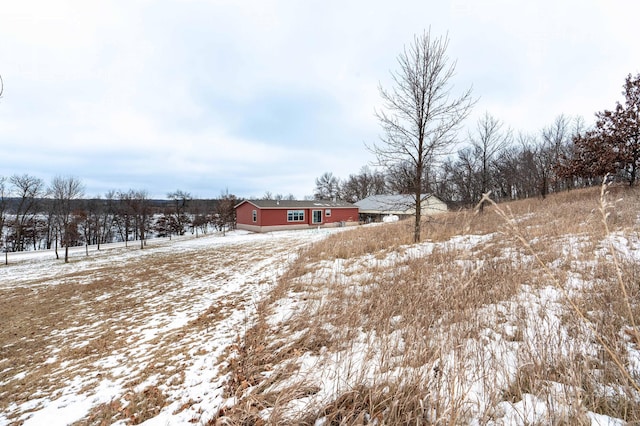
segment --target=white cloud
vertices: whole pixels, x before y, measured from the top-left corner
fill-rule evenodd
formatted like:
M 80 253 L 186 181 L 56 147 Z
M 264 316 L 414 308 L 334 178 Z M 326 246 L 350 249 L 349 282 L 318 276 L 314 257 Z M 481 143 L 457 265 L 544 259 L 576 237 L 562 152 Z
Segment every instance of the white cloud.
M 0 72 L 5 82 L 5 94 L 0 103 L 0 169 L 4 174 L 23 173 L 45 176 L 71 172 L 87 182 L 89 192 L 115 186 L 122 190 L 144 184 L 150 193 L 162 195 L 178 186 L 194 186 L 201 196 L 216 196 L 224 187 L 243 196 L 291 192 L 300 197 L 313 191 L 314 179 L 326 170 L 344 178 L 372 159 L 362 143 L 375 141 L 380 130 L 372 112 L 379 104 L 377 84 L 389 85 L 389 70 L 396 68 L 396 57 L 414 34 L 430 26 L 434 35 L 449 33 L 451 58 L 458 61 L 455 87 L 461 90 L 471 85 L 480 99 L 473 117 L 488 111 L 514 128 L 534 132 L 562 113 L 590 119 L 595 111 L 614 106 L 626 74 L 639 72 L 640 54 L 634 44 L 639 5 L 624 1 L 515 2 L 504 0 L 473 2 L 454 0 L 443 2 L 401 0 L 397 2 L 279 1 L 116 1 L 106 2 L 25 0 L 4 5 L 0 19 Z

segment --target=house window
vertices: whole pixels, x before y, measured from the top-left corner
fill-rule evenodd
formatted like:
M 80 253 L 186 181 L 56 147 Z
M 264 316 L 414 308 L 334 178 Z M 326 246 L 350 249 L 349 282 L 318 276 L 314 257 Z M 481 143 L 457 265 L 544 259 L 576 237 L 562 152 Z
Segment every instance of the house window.
M 325 212 L 325 216 L 327 217 L 331 217 L 331 209 L 326 209 Z
M 302 222 L 305 220 L 304 217 L 304 210 L 288 210 L 287 213 L 287 221 L 290 222 Z
M 313 210 L 312 213 L 312 223 L 317 224 L 322 223 L 322 210 Z
M 253 222 L 257 222 L 257 210 L 253 210 L 252 213 L 252 220 Z

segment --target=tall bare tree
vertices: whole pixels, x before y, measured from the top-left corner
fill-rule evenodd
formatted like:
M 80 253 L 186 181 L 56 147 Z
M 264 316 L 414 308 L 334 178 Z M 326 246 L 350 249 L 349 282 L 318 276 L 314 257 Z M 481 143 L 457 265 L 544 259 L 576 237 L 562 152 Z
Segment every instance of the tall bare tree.
M 58 176 L 53 179 L 51 185 L 50 192 L 54 200 L 56 216 L 58 223 L 59 230 L 61 234 L 61 240 L 65 248 L 65 263 L 68 263 L 68 250 L 69 246 L 73 240 L 74 231 L 73 226 L 73 212 L 76 200 L 82 197 L 84 193 L 84 188 L 80 180 L 75 177 L 62 177 Z
M 454 75 L 456 61 L 450 61 L 446 53 L 449 41 L 447 37 L 432 37 L 429 30 L 415 36 L 412 44 L 404 49 L 398 58 L 399 69 L 391 74 L 394 86 L 389 90 L 379 87 L 384 109 L 376 113 L 384 132 L 380 142 L 369 148 L 376 156 L 379 164 L 387 167 L 400 161 L 408 161 L 415 170 L 412 195 L 414 195 L 415 211 L 414 242 L 421 241 L 421 210 L 424 169 L 455 142 L 456 133 L 461 123 L 468 115 L 474 103 L 470 88 L 458 96 L 453 96 L 451 81 Z
M 550 187 L 555 192 L 561 191 L 566 184 L 567 180 L 558 175 L 557 171 L 564 158 L 568 158 L 571 140 L 571 118 L 563 114 L 556 117 L 552 124 L 543 128 L 541 132 L 542 142 L 541 152 L 545 154 L 543 158 L 547 160 L 544 166 L 549 169 Z
M 18 199 L 15 208 L 12 224 L 13 236 L 12 234 L 13 244 L 12 251 L 23 251 L 25 248 L 26 235 L 35 228 L 35 218 L 38 211 L 38 202 L 45 193 L 44 182 L 39 178 L 27 174 L 21 175 L 16 174 L 10 177 L 9 181 L 12 187 L 14 196 Z
M 5 240 L 3 239 L 4 233 L 4 228 L 6 219 L 7 205 L 8 204 L 7 200 L 8 192 L 7 194 L 8 189 L 6 185 L 6 177 L 0 175 L 0 246 L 2 246 L 4 251 L 7 251 L 7 247 L 5 245 Z
M 215 207 L 215 221 L 217 229 L 223 232 L 223 235 L 226 235 L 226 231 L 234 229 L 236 224 L 235 206 L 237 205 L 239 200 L 234 194 L 230 194 L 228 190 L 225 190 L 221 195 Z
M 385 175 L 378 171 L 372 171 L 368 166 L 363 166 L 360 170 L 358 174 L 352 174 L 341 184 L 341 198 L 348 202 L 356 202 L 372 195 L 384 194 L 386 188 Z
M 130 204 L 131 210 L 134 216 L 136 228 L 136 233 L 138 234 L 140 241 L 140 248 L 143 249 L 146 242 L 147 231 L 150 225 L 151 207 L 150 199 L 146 190 L 130 190 Z
M 466 147 L 458 151 L 458 157 L 447 177 L 456 189 L 457 197 L 456 201 L 461 205 L 470 206 L 475 205 L 480 199 L 482 195 L 482 190 L 480 186 L 481 178 L 479 161 L 472 147 Z
M 480 188 L 481 194 L 485 194 L 489 192 L 492 182 L 491 164 L 497 154 L 511 142 L 512 137 L 512 133 L 510 129 L 503 129 L 503 123 L 486 112 L 477 122 L 475 135 L 470 135 L 470 141 L 474 151 L 474 155 L 478 160 L 480 180 Z M 482 212 L 483 204 L 481 202 L 480 208 Z
M 316 186 L 314 193 L 314 198 L 317 200 L 331 200 L 337 198 L 339 195 L 339 182 L 338 178 L 334 176 L 332 172 L 326 172 L 321 176 L 315 180 Z
M 104 202 L 99 210 L 98 223 L 99 231 L 98 229 L 99 238 L 97 248 L 100 251 L 100 244 L 110 242 L 114 240 L 114 229 L 113 231 L 115 218 L 117 211 L 117 192 L 114 190 L 108 190 L 105 194 Z
M 187 208 L 192 199 L 191 193 L 177 189 L 177 190 L 167 194 L 168 199 L 173 201 L 173 208 L 172 217 L 170 217 L 171 231 L 178 235 L 184 235 L 187 226 L 190 222 L 190 218 L 187 214 Z
M 128 242 L 130 239 L 131 233 L 136 227 L 133 223 L 133 212 L 131 207 L 132 201 L 131 199 L 133 190 L 127 191 L 117 191 L 117 198 L 115 205 L 114 222 L 121 240 L 125 242 L 125 247 L 128 247 Z

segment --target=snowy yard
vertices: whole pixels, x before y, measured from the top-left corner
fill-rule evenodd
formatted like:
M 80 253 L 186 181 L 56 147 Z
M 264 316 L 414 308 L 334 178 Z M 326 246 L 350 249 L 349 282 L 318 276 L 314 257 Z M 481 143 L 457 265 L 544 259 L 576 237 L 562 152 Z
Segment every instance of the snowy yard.
M 306 266 L 311 272 L 296 279 L 299 288 L 276 302 L 277 309 L 266 320 L 274 330 L 283 330 L 280 342 L 274 338 L 266 351 L 283 352 L 297 343 L 303 348 L 262 373 L 265 377 L 288 377 L 267 385 L 259 383 L 250 391 L 260 389 L 265 394 L 281 394 L 282 405 L 255 412 L 259 418 L 288 422 L 320 413 L 317 425 L 338 424 L 336 417 L 325 417 L 321 414 L 349 394 L 353 400 L 337 411 L 344 424 L 380 424 L 380 418 L 373 415 L 370 401 L 357 403 L 359 399 L 371 399 L 379 391 L 391 404 L 405 397 L 403 387 L 408 386 L 428 395 L 425 404 L 433 407 L 424 419 L 425 424 L 437 424 L 457 412 L 463 414 L 452 423 L 492 425 L 562 424 L 570 418 L 569 424 L 624 425 L 625 421 L 582 408 L 582 400 L 595 397 L 578 386 L 531 372 L 537 369 L 562 370 L 575 358 L 600 365 L 587 374 L 597 377 L 606 370 L 599 360 L 603 353 L 592 330 L 583 322 L 568 320 L 566 292 L 578 294 L 593 286 L 580 273 L 569 274 L 565 290 L 553 285 L 514 283 L 518 291 L 502 300 L 470 307 L 468 314 L 449 321 L 446 306 L 431 327 L 411 327 L 416 324 L 400 315 L 390 315 L 399 308 L 384 300 L 375 304 L 384 312 L 379 316 L 388 321 L 381 331 L 372 316 L 347 325 L 338 320 L 344 312 L 356 311 L 354 306 L 379 297 L 371 287 L 385 286 L 374 281 L 380 278 L 379 267 L 385 271 L 402 270 L 411 262 L 444 253 L 460 266 L 460 288 L 489 262 L 481 253 L 489 247 L 500 247 L 501 256 L 491 256 L 491 261 L 518 269 L 536 269 L 535 258 L 515 252 L 497 234 L 457 236 L 442 243 L 427 242 L 390 252 L 386 257 L 366 256 Z M 640 262 L 640 240 L 619 235 L 612 238 L 618 256 L 632 262 Z M 636 380 L 640 377 L 640 350 L 627 338 L 625 367 Z M 568 239 L 557 244 L 564 250 L 580 251 L 579 239 Z M 623 389 L 602 383 L 598 391 L 614 396 Z M 323 301 L 334 304 L 343 302 L 335 312 L 329 312 Z M 403 292 L 428 303 L 405 286 L 397 292 Z M 392 290 L 381 299 L 404 297 Z M 605 256 L 608 241 L 603 241 L 597 248 Z M 578 264 L 577 270 L 587 271 L 596 265 Z M 426 340 L 433 346 L 431 352 L 424 347 Z M 359 416 L 346 416 L 353 408 Z
M 485 215 L 470 220 L 464 213 L 443 219 L 425 242 L 409 245 L 401 234 L 408 229 L 402 222 L 349 229 L 248 234 L 150 241 L 148 248 L 113 246 L 85 254 L 84 248 L 73 251 L 69 265 L 55 259 L 51 252 L 12 255 L 9 266 L 0 266 L 0 425 L 132 424 L 163 425 L 194 424 L 404 424 L 410 419 L 421 424 L 517 425 L 545 424 L 618 425 L 640 420 L 640 335 L 634 321 L 639 317 L 640 232 L 635 197 L 628 197 L 627 205 L 608 217 L 617 229 L 605 232 L 591 198 L 570 194 L 567 201 L 546 204 L 534 214 L 526 203 L 514 220 Z
M 178 424 L 207 422 L 224 402 L 222 370 L 229 350 L 250 323 L 256 302 L 269 291 L 279 275 L 295 257 L 298 247 L 326 234 L 315 232 L 285 232 L 269 235 L 230 234 L 225 237 L 215 236 L 149 243 L 148 249 L 142 250 L 134 243 L 128 247 L 109 247 L 85 257 L 84 248 L 74 250 L 69 265 L 55 259 L 51 251 L 12 256 L 9 266 L 0 266 L 0 314 L 3 321 L 0 336 L 0 424 L 22 422 L 26 425 L 62 425 L 89 419 L 96 423 L 117 413 L 122 422 L 139 420 L 141 412 L 150 417 L 146 424 Z
M 636 194 L 630 193 L 612 203 L 577 191 L 546 202 L 530 201 L 511 206 L 520 213 L 498 217 L 492 213 L 473 217 L 462 214 L 448 217 L 432 227 L 432 239 L 413 245 L 400 237 L 411 225 L 387 225 L 331 236 L 304 251 L 271 294 L 269 304 L 260 308 L 257 325 L 246 333 L 239 361 L 232 364 L 232 388 L 238 404 L 224 412 L 221 420 L 232 424 L 379 425 L 385 424 L 554 425 L 623 425 L 640 421 L 639 302 L 640 244 Z M 603 229 L 603 217 L 607 217 L 613 229 Z

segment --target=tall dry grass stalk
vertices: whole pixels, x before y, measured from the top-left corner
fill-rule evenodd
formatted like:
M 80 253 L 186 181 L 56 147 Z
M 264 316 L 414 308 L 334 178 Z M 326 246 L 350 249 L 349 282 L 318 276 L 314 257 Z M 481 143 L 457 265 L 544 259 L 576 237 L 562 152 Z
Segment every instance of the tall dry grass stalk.
M 639 206 L 636 191 L 604 186 L 599 193 L 594 189 L 558 194 L 543 200 L 524 200 L 503 205 L 490 204 L 483 213 L 462 211 L 431 218 L 425 227 L 424 244 L 412 245 L 412 229 L 403 222 L 362 228 L 334 235 L 303 249 L 294 265 L 275 286 L 269 298 L 260 304 L 258 319 L 238 343 L 238 355 L 230 365 L 229 392 L 239 403 L 219 415 L 217 423 L 244 424 L 313 423 L 320 418 L 327 424 L 464 424 L 473 420 L 485 424 L 526 412 L 526 401 L 537 400 L 548 410 L 537 418 L 555 424 L 589 424 L 588 411 L 634 421 L 640 414 L 639 391 L 636 373 L 628 367 L 628 352 L 639 341 L 634 317 L 638 314 L 638 290 L 629 287 L 639 268 L 620 259 L 610 245 L 611 261 L 600 251 L 615 233 L 610 225 L 635 233 L 637 217 L 629 213 Z M 607 198 L 614 193 L 622 197 L 614 213 Z

